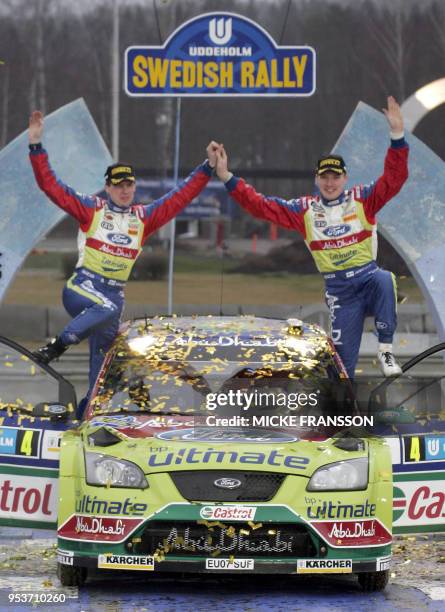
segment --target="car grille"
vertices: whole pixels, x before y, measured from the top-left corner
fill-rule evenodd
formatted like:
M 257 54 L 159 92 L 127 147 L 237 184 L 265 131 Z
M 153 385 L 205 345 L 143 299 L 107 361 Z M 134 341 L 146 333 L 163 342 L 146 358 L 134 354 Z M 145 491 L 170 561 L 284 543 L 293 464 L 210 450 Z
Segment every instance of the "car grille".
M 163 521 L 151 521 L 147 524 L 143 533 L 132 546 L 133 553 L 150 555 L 163 551 L 167 560 L 169 554 L 191 557 L 207 557 L 216 556 L 217 551 L 221 555 L 235 555 L 239 557 L 312 557 L 317 554 L 316 550 L 305 525 L 295 524 L 269 524 L 265 525 L 257 524 L 255 529 L 239 523 L 228 523 L 208 522 L 203 520 L 198 522 L 184 521 L 167 522 Z
M 255 502 L 268 501 L 274 497 L 287 475 L 282 474 L 248 471 L 210 470 L 197 472 L 191 471 L 172 472 L 170 476 L 182 496 L 190 501 L 235 502 Z M 222 488 L 215 485 L 215 481 L 219 481 L 222 479 L 235 479 L 242 483 L 236 488 Z

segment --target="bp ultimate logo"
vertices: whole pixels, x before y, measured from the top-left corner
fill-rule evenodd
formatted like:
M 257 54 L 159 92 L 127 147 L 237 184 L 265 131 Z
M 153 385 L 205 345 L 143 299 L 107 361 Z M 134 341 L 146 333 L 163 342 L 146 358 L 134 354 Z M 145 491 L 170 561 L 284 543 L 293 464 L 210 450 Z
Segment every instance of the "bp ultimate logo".
M 125 56 L 125 83 L 126 93 L 131 96 L 253 96 L 309 96 L 315 92 L 315 51 L 309 46 L 278 46 L 268 33 L 254 21 L 233 13 L 218 12 L 201 15 L 188 21 L 175 30 L 162 46 L 133 46 L 126 49 Z

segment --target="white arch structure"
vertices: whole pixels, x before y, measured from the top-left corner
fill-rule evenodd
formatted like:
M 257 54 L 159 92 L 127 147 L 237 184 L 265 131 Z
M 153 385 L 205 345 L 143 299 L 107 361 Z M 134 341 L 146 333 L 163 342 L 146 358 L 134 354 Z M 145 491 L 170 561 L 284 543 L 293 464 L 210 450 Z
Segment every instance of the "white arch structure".
M 413 131 L 422 118 L 431 111 L 445 102 L 445 78 L 441 78 L 426 85 L 419 89 L 406 100 L 402 103 L 401 108 L 407 130 Z

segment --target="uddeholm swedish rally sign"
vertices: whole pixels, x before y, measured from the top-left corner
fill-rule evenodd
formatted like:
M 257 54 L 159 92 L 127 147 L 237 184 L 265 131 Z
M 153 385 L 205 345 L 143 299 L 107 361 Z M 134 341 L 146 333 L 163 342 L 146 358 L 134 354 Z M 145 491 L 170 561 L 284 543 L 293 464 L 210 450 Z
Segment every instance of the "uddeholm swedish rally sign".
M 315 50 L 306 46 L 278 46 L 268 33 L 256 23 L 242 16 L 224 12 L 201 15 L 181 25 L 168 39 L 163 46 L 134 46 L 127 48 L 125 59 L 125 86 L 127 94 L 131 96 L 299 96 L 309 96 L 315 92 Z

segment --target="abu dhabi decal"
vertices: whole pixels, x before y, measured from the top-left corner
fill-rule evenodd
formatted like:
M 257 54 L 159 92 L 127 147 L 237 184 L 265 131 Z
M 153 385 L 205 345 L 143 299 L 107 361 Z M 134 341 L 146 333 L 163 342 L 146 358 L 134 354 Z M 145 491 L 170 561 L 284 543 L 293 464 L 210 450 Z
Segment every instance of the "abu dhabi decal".
M 362 547 L 367 546 L 371 547 L 389 545 L 392 541 L 392 535 L 378 519 L 368 520 L 322 521 L 310 522 L 311 527 L 315 529 L 328 544 L 334 547 Z
M 112 542 L 116 543 L 124 541 L 143 521 L 143 519 L 129 518 L 124 517 L 120 518 L 112 518 L 108 516 L 87 516 L 79 514 L 73 514 L 62 524 L 58 530 L 58 537 L 70 540 L 79 540 L 93 542 Z
M 149 455 L 148 462 L 148 466 L 152 468 L 183 465 L 181 466 L 196 465 L 202 466 L 210 464 L 234 464 L 271 466 L 275 467 L 288 468 L 292 470 L 306 470 L 309 463 L 309 458 L 285 453 L 281 453 L 276 450 L 269 451 L 265 453 L 257 452 L 239 451 L 209 448 L 205 449 L 185 447 L 186 448 L 173 449 L 166 452 L 160 452 Z
M 269 334 L 271 335 L 253 338 L 249 335 L 228 334 L 224 335 L 220 334 L 203 337 L 199 336 L 185 336 L 167 335 L 164 340 L 165 344 L 173 344 L 177 346 L 189 347 L 190 345 L 194 346 L 227 347 L 263 347 L 268 348 L 277 346 L 279 342 L 282 342 L 282 337 L 273 335 L 273 331 Z
M 259 24 L 241 15 L 225 12 L 217 12 L 200 15 L 184 23 L 172 33 L 163 46 L 132 46 L 127 48 L 125 54 L 125 91 L 130 96 L 276 96 L 311 96 L 315 91 L 316 56 L 314 49 L 308 46 L 278 46 L 273 39 Z
M 293 442 L 298 441 L 298 437 L 294 436 L 282 431 L 250 428 L 248 429 L 208 427 L 197 427 L 195 428 L 169 431 L 156 434 L 155 437 L 162 440 L 176 440 L 194 442 L 229 443 L 234 442 L 257 444 L 260 443 L 268 444 L 276 442 Z

